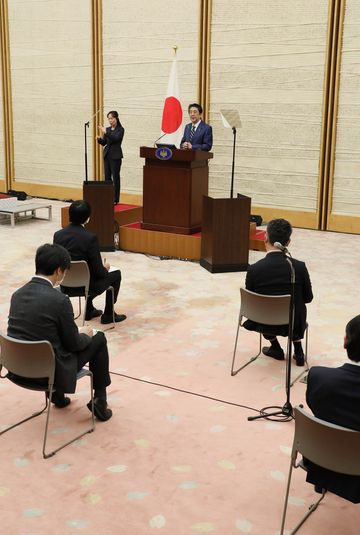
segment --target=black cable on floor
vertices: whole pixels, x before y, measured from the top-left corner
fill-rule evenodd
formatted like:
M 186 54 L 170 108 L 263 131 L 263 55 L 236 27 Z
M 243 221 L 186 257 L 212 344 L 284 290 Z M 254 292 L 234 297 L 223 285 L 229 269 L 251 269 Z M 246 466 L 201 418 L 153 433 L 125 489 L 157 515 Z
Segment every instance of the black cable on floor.
M 110 372 L 111 374 L 124 377 L 125 378 L 161 387 L 176 391 L 187 394 L 203 398 L 222 403 L 242 408 L 254 411 L 260 414 L 261 411 L 252 407 L 247 406 L 232 402 L 197 393 L 166 385 L 127 375 L 122 373 L 114 372 Z

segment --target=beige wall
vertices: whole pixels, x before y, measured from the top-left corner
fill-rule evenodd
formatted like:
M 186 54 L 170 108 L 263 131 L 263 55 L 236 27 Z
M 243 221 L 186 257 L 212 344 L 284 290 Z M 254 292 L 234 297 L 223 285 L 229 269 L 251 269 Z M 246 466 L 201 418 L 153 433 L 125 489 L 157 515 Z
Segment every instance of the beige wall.
M 325 61 L 328 6 L 328 0 L 266 0 L 226 0 L 213 0 L 211 35 L 210 118 L 214 128 L 215 150 L 216 158 L 211 165 L 211 189 L 214 196 L 228 196 L 230 182 L 232 153 L 232 131 L 223 128 L 219 115 L 220 108 L 234 108 L 238 110 L 242 120 L 242 128 L 238 132 L 235 191 L 251 196 L 253 204 L 260 206 L 274 206 L 281 208 L 315 211 L 317 206 L 317 195 Z
M 142 193 L 142 167 L 144 162 L 139 159 L 139 145 L 153 145 L 155 139 L 161 135 L 161 124 L 162 112 L 173 55 L 172 46 L 177 45 L 178 72 L 180 89 L 180 95 L 186 119 L 187 104 L 197 98 L 198 76 L 198 38 L 200 2 L 192 0 L 160 2 L 156 0 L 136 0 L 129 2 L 125 0 L 105 0 L 103 4 L 103 46 L 104 68 L 104 113 L 112 109 L 117 109 L 126 132 L 123 144 L 124 158 L 122 166 L 122 190 L 131 193 Z
M 210 165 L 210 194 L 216 197 L 228 196 L 231 176 L 232 132 L 222 126 L 219 114 L 221 108 L 238 110 L 242 120 L 242 128 L 238 130 L 235 191 L 249 195 L 266 218 L 282 215 L 305 226 L 316 227 L 318 223 L 319 160 L 321 144 L 328 15 L 331 0 L 212 0 L 209 95 L 209 122 L 213 125 L 215 158 Z M 79 197 L 84 176 L 83 124 L 93 115 L 92 30 L 92 1 L 7 0 L 8 7 L 14 140 L 15 180 L 12 187 L 26 190 L 30 193 L 63 198 Z M 178 2 L 102 0 L 103 29 L 103 58 L 104 112 L 117 108 L 125 129 L 122 192 L 133 200 L 142 193 L 142 162 L 139 157 L 139 145 L 152 145 L 160 134 L 162 110 L 173 54 L 172 46 L 177 45 L 178 70 L 185 125 L 187 104 L 198 99 L 201 1 Z M 359 59 L 360 9 L 357 0 L 346 0 L 346 7 L 341 65 L 332 207 L 329 229 L 352 231 L 360 227 L 360 190 L 357 153 L 360 139 Z M 0 186 L 4 181 L 4 131 L 2 109 L 0 109 Z M 88 148 L 89 178 L 93 179 L 92 132 L 90 127 Z
M 16 180 L 23 182 L 69 186 L 81 185 L 84 175 L 83 124 L 92 114 L 91 16 L 91 1 L 54 0 L 40 1 L 12 0 L 8 2 L 9 12 L 10 54 L 13 103 L 15 171 Z M 91 174 L 92 165 L 91 143 L 89 143 L 89 169 Z
M 336 144 L 332 210 L 332 214 L 341 214 L 360 216 L 360 57 L 359 53 L 360 45 L 360 5 L 356 0 L 347 0 L 344 22 L 342 55 L 341 60 L 339 102 L 338 107 Z

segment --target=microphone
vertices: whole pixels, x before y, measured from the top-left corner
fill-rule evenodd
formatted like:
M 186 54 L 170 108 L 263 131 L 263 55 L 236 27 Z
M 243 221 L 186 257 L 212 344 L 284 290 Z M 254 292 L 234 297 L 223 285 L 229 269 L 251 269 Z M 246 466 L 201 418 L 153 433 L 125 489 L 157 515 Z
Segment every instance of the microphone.
M 88 127 L 89 127 L 90 122 L 93 118 L 97 116 L 97 115 L 100 111 L 100 107 L 96 112 L 96 113 L 92 115 L 90 119 L 84 124 Z
M 154 141 L 154 147 L 155 147 L 157 142 L 163 138 L 166 134 L 165 132 L 164 134 L 162 134 L 159 138 Z
M 273 246 L 274 245 L 277 248 L 284 252 L 287 252 L 288 251 L 286 246 L 283 245 L 279 242 L 274 242 Z

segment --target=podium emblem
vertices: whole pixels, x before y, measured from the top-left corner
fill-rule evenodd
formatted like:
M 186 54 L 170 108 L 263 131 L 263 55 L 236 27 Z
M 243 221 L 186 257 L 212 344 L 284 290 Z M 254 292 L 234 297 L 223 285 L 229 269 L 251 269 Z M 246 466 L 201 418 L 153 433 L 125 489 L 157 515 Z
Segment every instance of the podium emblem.
M 158 159 L 163 160 L 167 160 L 171 158 L 173 154 L 171 149 L 167 147 L 160 147 L 162 148 L 158 148 L 155 152 L 155 155 Z

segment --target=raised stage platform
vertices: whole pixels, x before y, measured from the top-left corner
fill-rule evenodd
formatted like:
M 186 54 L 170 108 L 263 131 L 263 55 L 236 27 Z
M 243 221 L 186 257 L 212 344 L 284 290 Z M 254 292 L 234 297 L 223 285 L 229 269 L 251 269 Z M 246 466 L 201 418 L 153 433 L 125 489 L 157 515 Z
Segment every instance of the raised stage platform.
M 146 230 L 141 228 L 142 213 L 142 207 L 134 205 L 122 204 L 114 206 L 114 218 L 119 226 L 119 248 L 128 251 L 148 254 L 158 256 L 179 258 L 187 260 L 200 260 L 201 254 L 201 233 L 197 233 L 189 235 L 176 234 L 151 230 Z M 265 231 L 256 229 L 256 223 L 249 223 L 250 240 L 249 247 L 253 250 L 265 251 L 264 237 Z M 69 222 L 68 207 L 64 207 L 61 211 L 61 221 L 62 227 L 66 226 Z
M 119 232 L 119 245 L 120 249 L 134 252 L 139 252 L 159 256 L 179 258 L 186 260 L 200 260 L 201 256 L 201 233 L 189 235 L 174 234 L 170 233 L 147 230 L 141 228 L 140 222 L 125 225 L 120 227 Z M 264 239 L 265 231 L 256 229 L 255 223 L 250 223 L 250 249 L 262 251 L 265 251 Z
M 141 221 L 142 217 L 142 207 L 140 206 L 128 204 L 119 204 L 114 206 L 114 218 L 120 228 L 120 226 L 139 221 Z M 68 206 L 61 208 L 61 223 L 62 229 L 69 224 L 69 207 Z

